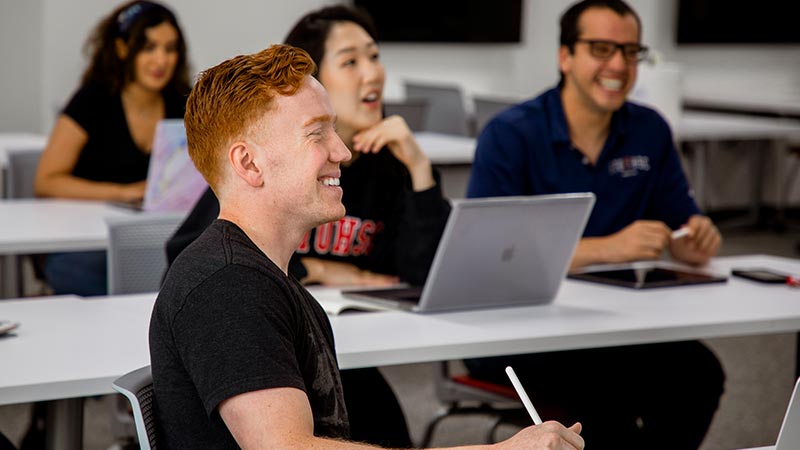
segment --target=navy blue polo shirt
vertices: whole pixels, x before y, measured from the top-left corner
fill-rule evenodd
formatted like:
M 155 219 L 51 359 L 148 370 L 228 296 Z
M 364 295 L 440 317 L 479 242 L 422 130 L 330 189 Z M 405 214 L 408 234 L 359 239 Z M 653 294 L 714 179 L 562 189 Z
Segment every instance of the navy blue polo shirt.
M 608 136 L 596 164 L 592 166 L 571 143 L 559 89 L 554 88 L 533 99 L 514 106 L 502 112 L 489 122 L 479 137 L 467 193 L 470 198 L 483 197 L 584 192 L 593 192 L 596 196 L 596 202 L 583 236 L 605 236 L 616 232 L 637 220 L 660 220 L 675 230 L 685 223 L 691 215 L 699 213 L 673 143 L 669 127 L 662 117 L 652 109 L 628 102 L 613 114 Z

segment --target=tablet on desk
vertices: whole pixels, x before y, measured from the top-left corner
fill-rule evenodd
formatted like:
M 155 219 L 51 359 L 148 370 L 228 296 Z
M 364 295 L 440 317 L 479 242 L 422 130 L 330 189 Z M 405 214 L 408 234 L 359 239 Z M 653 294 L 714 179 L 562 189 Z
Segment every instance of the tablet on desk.
M 576 273 L 569 274 L 568 278 L 636 289 L 644 289 L 727 282 L 727 277 L 707 272 L 679 267 L 658 262 L 649 263 L 634 263 L 629 265 L 595 266 Z

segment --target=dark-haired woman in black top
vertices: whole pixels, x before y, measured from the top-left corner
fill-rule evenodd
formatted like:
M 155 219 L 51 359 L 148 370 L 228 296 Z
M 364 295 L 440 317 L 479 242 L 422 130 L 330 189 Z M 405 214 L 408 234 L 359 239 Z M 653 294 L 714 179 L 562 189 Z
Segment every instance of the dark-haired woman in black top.
M 186 48 L 181 30 L 173 13 L 162 5 L 146 1 L 133 1 L 120 6 L 102 20 L 91 35 L 86 46 L 91 53 L 91 59 L 78 89 L 57 119 L 40 161 L 35 180 L 35 189 L 38 196 L 136 203 L 143 198 L 151 148 L 157 123 L 164 118 L 182 118 L 189 87 Z M 100 295 L 106 292 L 105 252 L 81 252 L 49 255 L 45 267 L 46 280 L 57 294 Z

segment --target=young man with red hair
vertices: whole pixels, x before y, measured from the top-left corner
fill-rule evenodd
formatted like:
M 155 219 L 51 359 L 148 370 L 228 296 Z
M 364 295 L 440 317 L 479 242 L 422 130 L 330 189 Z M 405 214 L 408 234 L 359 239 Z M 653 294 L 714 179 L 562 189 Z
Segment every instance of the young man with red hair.
M 376 447 L 347 441 L 349 428 L 330 324 L 323 310 L 288 270 L 289 259 L 309 229 L 344 216 L 339 164 L 350 159 L 350 153 L 334 130 L 335 116 L 323 86 L 311 76 L 315 69 L 312 59 L 300 49 L 278 44 L 256 54 L 236 57 L 204 72 L 190 94 L 185 118 L 190 156 L 220 201 L 220 215 L 203 234 L 182 252 L 170 268 L 155 305 L 151 321 L 150 348 L 160 448 L 173 449 L 356 449 Z M 567 428 L 553 421 L 525 429 L 510 439 L 486 449 L 578 450 L 584 448 L 579 423 Z

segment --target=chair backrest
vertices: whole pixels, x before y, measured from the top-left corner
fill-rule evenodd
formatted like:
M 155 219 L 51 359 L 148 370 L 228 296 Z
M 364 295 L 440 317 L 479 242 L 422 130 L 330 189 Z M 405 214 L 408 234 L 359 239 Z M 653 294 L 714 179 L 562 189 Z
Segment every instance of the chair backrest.
M 146 366 L 128 373 L 117 379 L 112 384 L 113 388 L 125 396 L 131 404 L 137 436 L 141 450 L 156 450 L 155 416 L 154 412 L 152 375 L 150 366 Z
M 503 110 L 517 103 L 515 100 L 508 99 L 493 98 L 474 96 L 476 132 L 480 133 L 488 122 L 496 115 Z
M 424 131 L 429 131 L 466 136 L 470 135 L 469 120 L 464 105 L 461 89 L 456 85 L 430 84 L 411 81 L 404 81 L 406 97 L 411 100 L 420 100 L 428 102 L 428 110 L 425 122 Z
M 394 102 L 388 101 L 384 103 L 385 116 L 398 115 L 404 118 L 409 127 L 413 131 L 424 131 L 425 123 L 427 117 L 428 107 L 428 102 L 420 99 L 408 99 L 401 102 Z
M 109 242 L 107 263 L 108 271 L 108 292 L 111 295 L 158 291 L 167 264 L 165 244 L 184 218 L 185 213 L 143 213 L 130 216 L 112 217 L 106 218 L 109 234 Z
M 8 162 L 5 180 L 4 194 L 6 198 L 31 198 L 35 197 L 34 188 L 34 180 L 41 153 L 41 149 L 9 149 L 7 152 Z

